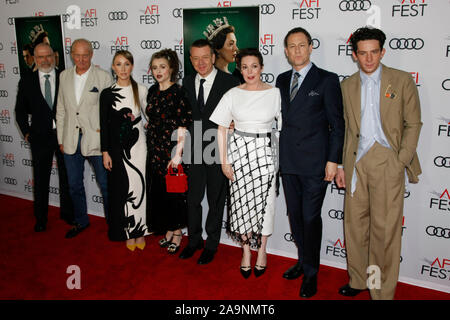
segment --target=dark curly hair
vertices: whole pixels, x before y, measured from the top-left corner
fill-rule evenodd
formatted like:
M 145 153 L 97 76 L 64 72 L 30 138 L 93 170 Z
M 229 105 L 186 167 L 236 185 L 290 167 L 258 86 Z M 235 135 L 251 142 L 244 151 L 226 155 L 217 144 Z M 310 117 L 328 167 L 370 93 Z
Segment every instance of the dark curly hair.
M 362 27 L 360 28 L 359 28 L 354 32 L 350 38 L 350 42 L 352 46 L 352 49 L 355 54 L 357 53 L 357 44 L 359 41 L 370 40 L 378 40 L 380 45 L 380 49 L 384 49 L 383 48 L 386 38 L 386 36 L 384 32 L 379 29 L 375 28 L 367 27 Z
M 245 48 L 240 50 L 239 50 L 236 56 L 236 64 L 238 69 L 242 68 L 241 67 L 241 62 L 244 57 L 248 56 L 252 56 L 257 57 L 260 65 L 263 66 L 263 57 L 259 50 L 255 48 Z
M 175 82 L 178 80 L 180 67 L 180 62 L 177 54 L 174 50 L 166 48 L 153 54 L 150 61 L 149 66 L 151 68 L 152 63 L 155 59 L 159 59 L 163 58 L 167 60 L 169 65 L 169 68 L 172 69 L 172 72 L 170 80 L 171 82 Z

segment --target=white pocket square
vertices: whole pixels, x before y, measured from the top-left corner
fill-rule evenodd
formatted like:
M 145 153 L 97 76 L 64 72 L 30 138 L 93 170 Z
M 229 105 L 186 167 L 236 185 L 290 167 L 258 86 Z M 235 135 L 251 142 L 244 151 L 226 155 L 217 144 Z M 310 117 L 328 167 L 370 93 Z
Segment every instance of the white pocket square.
M 318 93 L 313 90 L 309 92 L 308 96 L 319 96 L 319 93 Z

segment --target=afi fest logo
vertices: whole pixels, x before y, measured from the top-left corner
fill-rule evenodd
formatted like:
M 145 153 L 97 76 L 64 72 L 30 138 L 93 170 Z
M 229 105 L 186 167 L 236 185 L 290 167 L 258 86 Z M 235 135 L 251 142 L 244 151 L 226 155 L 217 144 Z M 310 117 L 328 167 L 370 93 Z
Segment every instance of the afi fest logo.
M 430 203 L 429 208 L 432 209 L 436 209 L 440 211 L 449 212 L 450 210 L 450 195 L 448 189 L 445 189 L 442 193 L 436 192 L 431 192 L 431 194 L 435 196 L 430 198 Z
M 275 47 L 274 42 L 274 38 L 273 34 L 264 34 L 260 39 L 261 44 L 260 45 L 260 50 L 262 55 L 273 55 L 273 48 Z
M 128 41 L 128 37 L 126 36 L 118 36 L 116 39 L 111 41 L 114 44 L 109 48 L 111 49 L 111 53 L 112 55 L 116 53 L 115 52 L 122 50 L 128 50 L 129 46 Z
M 304 20 L 319 19 L 319 13 L 321 9 L 319 5 L 319 0 L 302 0 L 299 4 L 299 8 L 296 8 L 292 10 L 292 20 L 298 19 L 299 20 Z
M 0 123 L 3 124 L 10 124 L 10 113 L 8 109 L 4 109 L 0 111 Z
M 345 244 L 345 240 L 343 241 L 339 238 L 334 242 L 330 240 L 329 239 L 328 243 L 331 244 L 326 246 L 326 255 L 331 255 L 335 257 L 344 258 L 344 259 L 347 257 L 346 253 Z
M 0 63 L 0 78 L 4 78 L 6 77 L 6 73 L 5 66 L 3 63 Z
M 392 17 L 411 17 L 424 16 L 425 12 L 425 9 L 428 5 L 426 0 L 401 0 L 401 3 L 397 5 L 394 4 L 392 7 Z
M 159 24 L 160 22 L 159 17 L 160 19 L 159 9 L 159 5 L 148 5 L 150 6 L 146 6 L 145 10 L 139 10 L 144 13 L 143 14 L 139 16 L 139 23 L 142 24 L 148 24 L 146 25 L 153 24 Z
M 440 120 L 444 122 L 446 124 L 442 124 L 438 125 L 438 130 L 437 135 L 439 136 L 450 137 L 450 119 L 441 116 L 439 119 Z
M 448 258 L 444 258 L 436 257 L 432 262 L 425 259 L 423 260 L 428 264 L 422 264 L 420 274 L 428 277 L 433 278 L 444 280 L 446 280 L 450 278 L 450 259 Z
M 64 16 L 64 21 L 68 29 L 81 29 L 81 27 L 89 28 L 98 26 L 98 21 L 97 12 L 95 8 L 89 8 L 82 11 L 80 7 L 76 5 L 71 5 L 66 8 L 66 13 Z
M 420 87 L 421 86 L 419 82 L 419 72 L 410 72 L 411 75 L 417 87 Z
M 34 187 L 34 179 L 29 179 L 25 181 L 24 187 L 24 191 L 26 191 L 30 193 L 33 193 Z
M 183 39 L 179 40 L 175 40 L 176 45 L 175 43 L 173 50 L 178 53 L 178 54 L 183 55 Z
M 14 154 L 12 153 L 4 153 L 2 159 L 2 165 L 4 166 L 11 167 L 15 167 L 15 163 Z

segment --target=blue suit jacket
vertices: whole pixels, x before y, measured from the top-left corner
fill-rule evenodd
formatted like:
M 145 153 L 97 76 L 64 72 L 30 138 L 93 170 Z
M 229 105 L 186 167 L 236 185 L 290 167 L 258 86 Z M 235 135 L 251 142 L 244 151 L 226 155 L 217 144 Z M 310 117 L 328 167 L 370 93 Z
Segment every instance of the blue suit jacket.
M 327 161 L 341 163 L 344 139 L 344 125 L 342 97 L 338 75 L 319 68 L 313 65 L 301 85 L 294 100 L 290 103 L 290 85 L 292 69 L 277 76 L 276 85 L 280 90 L 282 102 L 282 113 L 283 125 L 280 136 L 280 168 L 281 174 L 292 174 L 323 177 Z

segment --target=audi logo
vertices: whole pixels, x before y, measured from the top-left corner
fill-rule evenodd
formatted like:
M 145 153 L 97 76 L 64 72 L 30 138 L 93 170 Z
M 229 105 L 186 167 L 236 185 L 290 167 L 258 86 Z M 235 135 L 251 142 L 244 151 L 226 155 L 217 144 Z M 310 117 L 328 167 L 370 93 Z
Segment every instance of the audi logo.
M 12 185 L 17 185 L 17 180 L 15 178 L 5 177 L 4 179 L 4 183 Z
M 418 50 L 422 49 L 424 45 L 424 41 L 420 38 L 394 38 L 389 41 L 389 45 L 391 49 L 396 50 Z
M 330 211 L 329 209 L 328 216 L 332 219 L 343 220 L 344 218 L 344 212 L 342 210 L 338 210 L 332 209 Z
M 174 10 L 173 8 L 172 14 L 174 18 L 182 18 L 182 14 L 183 10 L 182 8 L 175 8 Z
M 161 42 L 158 40 L 142 40 L 140 45 L 142 49 L 160 49 L 161 47 Z
M 276 79 L 274 79 L 274 75 L 271 73 L 261 73 L 261 77 L 260 75 L 261 81 L 268 83 L 274 83 L 272 82 Z
M 312 41 L 312 45 L 313 49 L 318 49 L 316 48 L 320 47 L 320 42 L 317 38 L 313 38 Z
M 0 141 L 3 142 L 7 142 L 12 143 L 13 141 L 13 137 L 8 135 L 0 135 Z
M 125 11 L 113 11 L 108 13 L 108 19 L 112 21 L 123 20 L 127 20 L 128 16 L 128 13 Z
M 90 41 L 91 43 L 92 49 L 97 50 L 100 48 L 100 44 L 99 41 Z
M 450 168 L 450 157 L 437 156 L 434 160 L 434 164 L 438 167 L 441 167 Z
M 450 91 L 450 84 L 446 84 L 449 82 L 450 82 L 450 79 L 447 79 L 442 82 L 442 87 L 443 89 L 448 91 L 449 89 Z
M 22 165 L 31 167 L 33 164 L 32 160 L 30 159 L 22 159 Z
M 284 239 L 289 242 L 294 242 L 294 239 L 291 233 L 287 233 L 284 235 Z
M 0 97 L 4 97 L 2 98 L 7 97 L 8 97 L 8 91 L 6 90 L 0 90 Z
M 97 195 L 93 195 L 92 197 L 92 201 L 95 203 L 103 203 L 103 197 Z
M 428 226 L 426 229 L 426 233 L 430 236 L 434 236 L 442 238 L 450 239 L 450 230 L 449 228 L 445 228 L 433 226 Z
M 371 1 L 367 0 L 344 0 L 339 3 L 339 9 L 342 11 L 367 11 L 371 6 Z
M 344 80 L 350 76 L 348 75 L 339 75 L 338 78 L 339 76 L 339 80 L 340 82 Z
M 261 5 L 260 6 L 261 10 L 260 13 L 263 14 L 267 14 L 271 15 L 271 14 L 275 13 L 275 5 L 271 4 L 263 4 Z
M 59 188 L 55 187 L 49 186 L 49 193 L 59 195 Z

